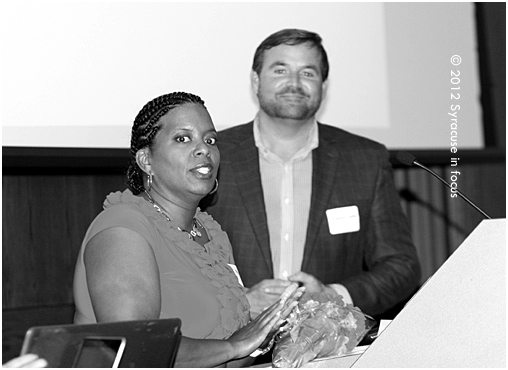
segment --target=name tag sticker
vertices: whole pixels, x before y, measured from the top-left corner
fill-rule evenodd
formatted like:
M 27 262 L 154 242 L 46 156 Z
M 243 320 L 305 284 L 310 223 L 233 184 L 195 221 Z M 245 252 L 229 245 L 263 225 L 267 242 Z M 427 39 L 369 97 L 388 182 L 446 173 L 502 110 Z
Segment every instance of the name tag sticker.
M 326 212 L 330 233 L 334 235 L 352 232 L 356 232 L 360 230 L 360 222 L 359 211 L 357 206 L 346 206 L 332 209 L 328 209 Z
M 244 286 L 244 285 L 241 278 L 238 270 L 236 266 L 237 265 L 232 264 L 228 264 L 231 268 L 235 274 L 237 278 L 240 285 Z

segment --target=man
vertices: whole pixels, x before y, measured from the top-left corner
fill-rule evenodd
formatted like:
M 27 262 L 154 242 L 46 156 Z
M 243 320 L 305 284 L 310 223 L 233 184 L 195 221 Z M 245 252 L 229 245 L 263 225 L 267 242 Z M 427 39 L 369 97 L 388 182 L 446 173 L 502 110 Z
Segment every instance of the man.
M 366 314 L 379 315 L 410 296 L 419 285 L 420 268 L 408 225 L 392 180 L 392 170 L 386 149 L 383 145 L 318 122 L 315 116 L 326 93 L 328 70 L 328 60 L 319 35 L 304 30 L 286 29 L 269 36 L 256 50 L 251 77 L 253 88 L 259 100 L 259 111 L 253 122 L 227 129 L 219 133 L 218 143 L 221 155 L 218 191 L 203 206 L 221 225 L 228 234 L 233 247 L 235 261 L 245 286 L 250 288 L 247 294 L 253 312 L 260 312 L 278 297 L 292 280 L 304 283 L 307 292 L 323 293 L 329 296 L 342 295 L 346 302 L 359 306 Z

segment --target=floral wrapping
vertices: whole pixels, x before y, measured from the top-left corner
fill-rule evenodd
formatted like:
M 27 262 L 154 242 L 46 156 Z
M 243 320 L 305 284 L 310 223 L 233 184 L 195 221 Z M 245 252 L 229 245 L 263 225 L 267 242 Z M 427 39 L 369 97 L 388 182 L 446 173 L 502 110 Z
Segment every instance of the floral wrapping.
M 280 368 L 290 368 L 299 367 L 317 358 L 345 354 L 352 351 L 370 329 L 374 322 L 363 314 L 359 309 L 343 302 L 342 297 L 331 299 L 324 296 L 309 296 L 306 293 L 278 335 L 272 358 L 272 366 Z

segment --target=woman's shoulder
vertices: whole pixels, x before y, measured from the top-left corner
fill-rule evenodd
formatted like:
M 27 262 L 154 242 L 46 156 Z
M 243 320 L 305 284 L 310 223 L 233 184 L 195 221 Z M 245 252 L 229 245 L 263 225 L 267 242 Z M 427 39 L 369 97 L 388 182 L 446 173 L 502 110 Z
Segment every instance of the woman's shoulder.
M 226 232 L 222 230 L 220 224 L 209 214 L 203 211 L 198 208 L 195 217 L 202 223 L 204 227 L 207 231 L 210 237 L 210 242 L 215 246 L 216 250 L 220 254 L 225 258 L 229 260 L 232 250 L 231 244 L 228 236 Z
M 124 227 L 136 230 L 145 229 L 151 224 L 150 220 L 153 216 L 153 207 L 141 197 L 134 195 L 129 189 L 110 193 L 103 202 L 103 210 L 97 216 L 93 223 L 95 227 L 103 228 L 114 227 Z
M 125 189 L 124 191 L 120 191 L 112 192 L 107 196 L 103 203 L 103 207 L 105 210 L 114 207 L 122 206 L 132 208 L 139 207 L 142 202 L 143 198 L 138 196 L 134 195 L 130 189 Z
M 199 221 L 210 228 L 212 228 L 222 230 L 220 224 L 215 220 L 214 220 L 212 216 L 205 211 L 202 211 L 200 207 L 198 207 L 196 211 L 196 213 L 195 217 L 199 219 Z
M 218 237 L 226 237 L 227 239 L 227 234 L 222 230 L 221 226 L 211 215 L 204 211 L 202 211 L 198 206 L 195 217 L 200 221 L 208 232 L 210 235 Z
M 147 218 L 150 218 L 157 214 L 155 208 L 141 196 L 135 195 L 128 188 L 127 190 L 112 192 L 107 196 L 103 203 L 103 213 L 105 212 L 113 214 L 124 214 L 131 216 L 134 214 L 142 215 Z

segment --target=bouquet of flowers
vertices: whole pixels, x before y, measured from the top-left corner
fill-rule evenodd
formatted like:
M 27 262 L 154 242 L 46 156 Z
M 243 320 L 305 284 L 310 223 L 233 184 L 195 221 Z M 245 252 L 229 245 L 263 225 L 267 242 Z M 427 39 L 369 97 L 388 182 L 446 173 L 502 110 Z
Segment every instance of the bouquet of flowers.
M 357 308 L 349 304 L 344 303 L 341 296 L 331 299 L 326 296 L 307 296 L 305 300 L 306 293 L 288 319 L 286 324 L 280 329 L 277 335 L 272 358 L 272 365 L 279 368 L 292 367 L 299 367 L 316 358 L 345 354 L 353 350 L 375 323 L 373 319 L 365 315 Z

